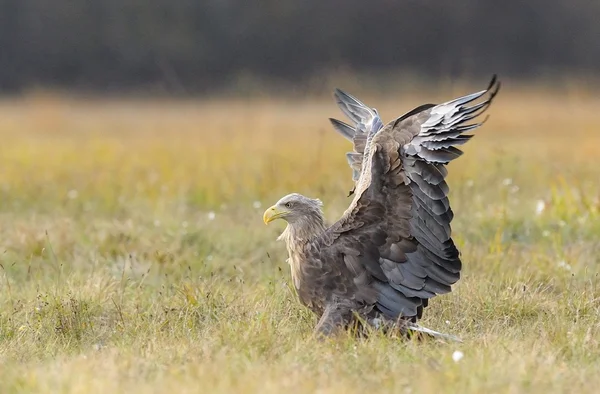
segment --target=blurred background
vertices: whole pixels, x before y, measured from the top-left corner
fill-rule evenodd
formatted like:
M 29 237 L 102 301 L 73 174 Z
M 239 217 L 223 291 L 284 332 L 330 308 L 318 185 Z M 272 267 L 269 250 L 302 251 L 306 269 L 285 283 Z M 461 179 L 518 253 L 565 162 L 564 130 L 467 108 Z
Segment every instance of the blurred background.
M 258 1 L 230 0 L 0 0 L 0 91 L 6 94 L 38 88 L 93 93 L 119 93 L 152 92 L 163 95 L 202 95 L 227 92 L 244 94 L 271 91 L 289 94 L 323 93 L 332 84 L 361 74 L 360 88 L 390 89 L 391 80 L 420 85 L 446 78 L 457 79 L 487 78 L 493 73 L 523 81 L 534 81 L 559 87 L 572 80 L 583 81 L 597 80 L 600 67 L 600 2 L 593 0 L 532 0 L 528 1 L 464 0 L 445 2 L 426 0 L 303 0 L 268 0 Z
M 0 392 L 187 392 L 203 385 L 207 392 L 332 392 L 499 392 L 597 392 L 600 345 L 600 242 L 600 94 L 600 0 L 267 0 L 0 0 L 0 365 Z M 491 117 L 462 148 L 464 155 L 449 165 L 448 182 L 453 213 L 452 230 L 464 264 L 462 278 L 453 292 L 430 302 L 423 325 L 473 341 L 464 347 L 464 360 L 456 364 L 446 346 L 413 347 L 387 340 L 330 348 L 304 344 L 315 324 L 313 315 L 297 303 L 290 283 L 287 250 L 277 239 L 284 223 L 263 224 L 263 210 L 291 191 L 322 199 L 327 223 L 337 221 L 350 204 L 351 172 L 344 155 L 353 145 L 334 131 L 327 118 L 345 119 L 332 97 L 333 87 L 341 88 L 379 111 L 385 123 L 424 103 L 439 103 L 487 88 L 491 75 L 498 74 L 503 87 L 487 112 Z

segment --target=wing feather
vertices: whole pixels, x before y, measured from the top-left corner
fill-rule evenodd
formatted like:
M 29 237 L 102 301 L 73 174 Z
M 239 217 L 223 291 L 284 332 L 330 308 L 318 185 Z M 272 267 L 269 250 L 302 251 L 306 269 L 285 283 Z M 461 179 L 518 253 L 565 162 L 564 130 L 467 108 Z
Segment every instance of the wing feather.
M 356 130 L 354 128 L 347 124 L 343 122 L 336 119 L 331 118 L 329 119 L 335 130 L 339 132 L 342 136 L 352 142 L 354 138 Z
M 354 126 L 345 123 L 339 120 L 331 118 L 329 119 L 334 129 L 346 138 L 353 142 L 353 148 L 354 152 L 348 152 L 346 156 L 348 163 L 352 170 L 352 179 L 356 183 L 359 179 L 364 151 L 367 144 L 367 138 L 371 130 L 379 131 L 383 124 L 376 109 L 369 107 L 351 95 L 339 89 L 335 89 L 334 95 L 337 104 L 342 111 L 352 122 Z

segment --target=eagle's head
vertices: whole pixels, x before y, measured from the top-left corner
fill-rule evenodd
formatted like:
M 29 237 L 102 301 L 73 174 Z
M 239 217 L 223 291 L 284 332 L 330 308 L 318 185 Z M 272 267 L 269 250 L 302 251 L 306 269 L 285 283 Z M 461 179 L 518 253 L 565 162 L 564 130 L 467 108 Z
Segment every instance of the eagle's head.
M 264 223 L 267 224 L 276 219 L 283 219 L 290 224 L 305 221 L 307 218 L 322 217 L 321 209 L 322 203 L 319 199 L 312 199 L 297 193 L 292 193 L 282 198 L 274 205 L 265 211 L 263 217 Z

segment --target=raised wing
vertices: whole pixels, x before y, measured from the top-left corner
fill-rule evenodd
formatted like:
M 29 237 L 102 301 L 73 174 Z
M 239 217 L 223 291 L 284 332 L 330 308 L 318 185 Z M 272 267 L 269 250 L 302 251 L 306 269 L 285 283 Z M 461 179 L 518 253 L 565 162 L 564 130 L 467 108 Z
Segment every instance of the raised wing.
M 351 95 L 346 93 L 339 89 L 335 89 L 334 95 L 337 104 L 342 111 L 352 122 L 354 126 L 345 123 L 336 119 L 330 118 L 330 121 L 336 131 L 349 140 L 353 142 L 354 147 L 354 151 L 346 154 L 348 163 L 353 172 L 352 178 L 356 182 L 359 178 L 361 172 L 363 155 L 369 134 L 379 131 L 384 126 L 376 110 L 369 107 Z
M 451 237 L 451 222 L 453 217 L 448 198 L 448 186 L 445 181 L 447 170 L 445 165 L 463 153 L 455 147 L 472 138 L 461 133 L 477 128 L 481 123 L 465 124 L 484 112 L 490 105 L 500 86 L 494 76 L 488 89 L 441 104 L 422 106 L 391 122 L 371 136 L 354 200 L 341 219 L 325 232 L 319 241 L 322 255 L 339 256 L 332 264 L 343 264 L 353 278 L 346 286 L 355 286 L 358 301 L 369 302 L 369 297 L 360 295 L 376 293 L 374 308 L 394 320 L 400 316 L 419 318 L 430 297 L 451 291 L 451 286 L 459 279 L 462 266 L 457 249 Z M 472 105 L 467 104 L 485 96 L 481 103 Z

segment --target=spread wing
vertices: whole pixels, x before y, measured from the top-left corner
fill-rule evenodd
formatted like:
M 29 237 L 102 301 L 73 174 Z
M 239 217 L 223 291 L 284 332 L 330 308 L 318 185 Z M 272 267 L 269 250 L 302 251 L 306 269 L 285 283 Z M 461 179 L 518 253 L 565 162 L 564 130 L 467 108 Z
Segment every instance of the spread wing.
M 367 106 L 357 99 L 339 89 L 335 89 L 334 96 L 339 107 L 352 122 L 353 126 L 332 118 L 329 119 L 335 130 L 347 139 L 353 142 L 354 151 L 346 154 L 347 161 L 353 172 L 352 178 L 356 183 L 360 176 L 362 165 L 363 156 L 368 136 L 380 130 L 384 126 L 376 109 Z
M 429 298 L 451 291 L 451 286 L 460 278 L 461 264 L 458 251 L 451 237 L 451 223 L 453 216 L 448 199 L 447 170 L 445 165 L 463 153 L 455 146 L 463 144 L 472 137 L 462 133 L 476 128 L 483 123 L 469 123 L 489 107 L 500 86 L 495 76 L 486 90 L 437 105 L 424 105 L 391 122 L 368 138 L 372 141 L 365 148 L 364 163 L 353 201 L 340 220 L 330 227 L 318 240 L 313 250 L 318 250 L 323 264 L 331 264 L 339 274 L 332 286 L 346 297 L 351 296 L 359 303 L 374 303 L 374 308 L 392 319 L 401 316 L 419 318 Z M 482 97 L 480 104 L 470 104 Z

